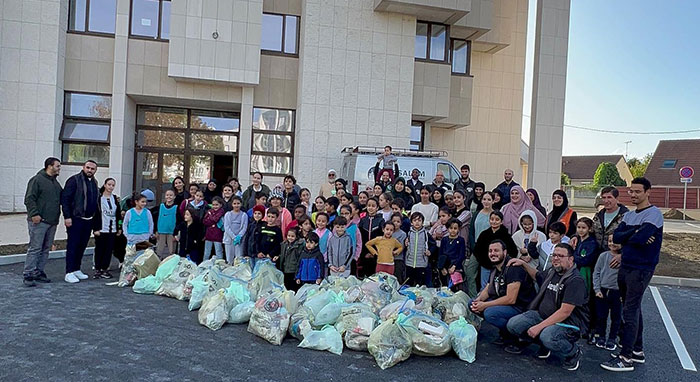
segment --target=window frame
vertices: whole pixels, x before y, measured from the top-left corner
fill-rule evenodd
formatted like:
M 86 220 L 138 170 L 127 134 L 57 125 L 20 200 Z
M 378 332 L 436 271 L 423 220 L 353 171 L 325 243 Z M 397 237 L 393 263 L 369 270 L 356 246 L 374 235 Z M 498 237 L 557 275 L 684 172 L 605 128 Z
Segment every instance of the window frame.
M 253 155 L 290 157 L 290 169 L 288 174 L 284 173 L 260 172 L 265 176 L 284 176 L 293 174 L 294 165 L 295 145 L 296 121 L 296 110 L 280 108 L 257 106 L 253 106 L 253 117 L 255 114 L 255 110 L 258 109 L 277 110 L 290 111 L 292 116 L 291 118 L 292 126 L 291 131 L 262 130 L 254 128 L 251 123 L 251 130 L 250 157 L 251 163 Z M 289 136 L 291 140 L 291 148 L 290 153 L 285 153 L 253 150 L 253 142 L 256 133 L 263 134 L 281 136 Z M 250 175 L 257 171 L 252 171 L 252 164 L 250 164 Z
M 419 24 L 426 24 L 428 28 L 427 30 L 426 49 L 426 58 L 415 57 L 415 38 L 416 36 L 414 32 L 414 61 L 425 62 L 443 64 L 451 64 L 450 60 L 451 54 L 451 34 L 450 25 L 440 23 L 418 20 L 416 25 Z M 442 60 L 431 59 L 430 57 L 432 34 L 432 25 L 439 25 L 445 27 L 445 46 L 444 59 Z
M 473 77 L 470 72 L 471 66 L 472 40 L 457 38 L 450 38 L 450 57 L 451 75 L 458 76 L 469 77 Z M 465 73 L 454 72 L 453 67 L 454 61 L 453 56 L 454 58 L 454 42 L 456 41 L 466 42 L 467 46 L 467 50 L 466 67 Z
M 162 38 L 162 31 L 163 9 L 163 2 L 171 2 L 171 11 L 172 9 L 172 0 L 159 0 L 158 23 L 157 36 L 155 37 L 140 35 L 132 33 L 133 12 L 134 6 L 134 0 L 130 0 L 129 23 L 129 38 L 138 39 L 149 41 L 169 42 L 171 40 L 168 38 L 166 39 Z
M 108 97 L 112 98 L 111 94 L 91 92 L 64 91 L 63 114 L 63 118 L 59 135 L 59 139 L 61 143 L 61 155 L 62 163 L 68 165 L 79 165 L 81 166 L 85 163 L 72 162 L 68 161 L 66 156 L 64 158 L 65 144 L 87 144 L 106 147 L 111 149 L 111 119 L 88 117 L 84 117 L 68 115 L 67 106 L 65 100 L 67 94 L 81 94 Z M 78 123 L 82 122 L 87 123 L 103 125 L 107 125 L 108 127 L 107 142 L 100 142 L 92 140 L 74 139 L 62 139 L 65 128 L 67 122 L 69 123 L 74 122 Z M 109 163 L 97 163 L 98 166 L 109 167 Z
M 678 160 L 670 159 L 664 159 L 662 163 L 660 168 L 663 169 L 675 169 L 678 162 Z M 669 163 L 673 161 L 672 166 L 667 166 L 667 163 L 671 164 Z
M 411 122 L 411 129 L 412 127 L 420 125 L 421 127 L 421 134 L 420 141 L 415 141 L 411 140 L 409 142 L 409 150 L 412 151 L 422 151 L 424 150 L 425 138 L 425 122 L 423 121 L 418 121 L 414 120 L 412 121 Z M 412 150 L 411 147 L 412 145 L 416 145 L 418 146 L 418 150 Z M 409 134 L 409 139 L 410 139 L 410 135 Z
M 90 4 L 92 0 L 86 0 L 85 13 L 85 31 L 78 30 L 74 30 L 70 29 L 70 22 L 72 14 L 71 9 L 71 1 L 69 0 L 68 3 L 68 13 L 67 33 L 68 33 L 97 36 L 104 37 L 109 37 L 114 38 L 116 34 L 116 28 L 117 30 L 116 21 L 116 11 L 114 16 L 115 20 L 115 32 L 111 33 L 91 31 L 89 30 L 90 26 L 89 22 L 90 16 Z M 118 0 L 115 0 L 115 10 L 118 6 Z
M 281 56 L 290 57 L 299 57 L 300 30 L 301 22 L 301 16 L 297 15 L 272 12 L 263 12 L 263 15 L 267 15 L 282 16 L 282 26 L 281 47 L 281 51 L 264 49 L 263 50 L 262 45 L 260 50 L 261 54 Z M 285 47 L 286 37 L 286 31 L 287 17 L 295 17 L 297 20 L 297 24 L 295 40 L 295 53 L 287 53 L 284 51 Z

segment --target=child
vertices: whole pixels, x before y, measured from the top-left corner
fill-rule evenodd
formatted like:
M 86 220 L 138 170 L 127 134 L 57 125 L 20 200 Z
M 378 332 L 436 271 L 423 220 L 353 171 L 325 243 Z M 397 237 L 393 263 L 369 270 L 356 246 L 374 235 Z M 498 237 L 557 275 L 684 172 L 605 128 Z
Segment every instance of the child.
M 420 202 L 413 205 L 411 209 L 411 216 L 416 212 L 420 212 L 423 217 L 424 215 L 424 227 L 427 228 L 431 227 L 434 222 L 438 220 L 438 206 L 430 201 L 430 189 L 425 185 L 420 191 Z
M 188 187 L 189 193 L 184 193 L 188 195 L 187 199 L 183 200 L 178 207 L 178 211 L 180 220 L 179 221 L 181 222 L 184 216 L 184 213 L 189 203 L 194 200 L 195 195 L 198 190 L 199 190 L 199 186 L 195 183 L 191 183 Z
M 571 244 L 574 248 L 574 260 L 586 284 L 588 291 L 592 291 L 592 269 L 596 262 L 598 251 L 598 244 L 596 238 L 590 234 L 593 227 L 593 222 L 591 218 L 583 217 L 578 220 L 576 226 L 577 234 Z
M 379 203 L 380 212 L 385 222 L 391 221 L 390 220 L 393 212 L 391 206 L 392 201 L 393 203 L 393 197 L 390 192 L 385 192 L 380 195 L 378 199 Z
M 531 236 L 528 245 L 528 252 L 531 258 L 538 260 L 538 269 L 542 271 L 548 270 L 551 266 L 551 261 L 550 257 L 556 245 L 560 243 L 569 243 L 569 238 L 565 236 L 566 230 L 566 226 L 560 222 L 554 222 L 549 227 L 549 239 L 544 242 L 538 242 L 538 236 Z
M 327 215 L 328 219 L 327 225 L 332 225 L 334 221 L 338 215 L 337 213 L 339 204 L 339 200 L 336 196 L 332 196 L 327 199 L 324 205 L 324 208 Z
M 238 196 L 232 196 L 231 202 L 232 210 L 226 213 L 224 217 L 224 233 L 223 242 L 225 247 L 226 259 L 229 264 L 233 264 L 235 258 L 243 256 L 244 252 L 242 242 L 247 230 L 249 218 L 241 209 L 242 207 L 242 199 Z
M 609 235 L 608 242 L 609 251 L 603 252 L 597 260 L 593 274 L 593 288 L 595 292 L 595 300 L 597 317 L 595 334 L 597 347 L 612 351 L 616 350 L 617 346 L 615 341 L 621 324 L 621 298 L 617 280 L 618 268 L 612 268 L 610 264 L 613 258 L 621 255 L 621 246 L 612 242 L 612 235 Z M 610 329 L 606 339 L 606 330 L 608 314 L 610 315 Z
M 318 196 L 315 200 L 312 209 L 313 211 L 311 215 L 312 223 L 316 224 L 315 223 L 316 217 L 318 213 L 326 211 L 325 210 L 325 206 L 326 198 L 322 196 Z
M 438 216 L 439 217 L 438 221 L 433 224 L 429 231 L 430 236 L 435 240 L 438 248 L 440 247 L 442 238 L 447 234 L 448 229 L 447 224 L 451 218 L 451 214 L 449 210 L 445 207 L 440 209 Z
M 394 257 L 400 255 L 403 249 L 402 244 L 397 241 L 393 236 L 395 229 L 393 224 L 389 222 L 384 224 L 383 231 L 383 236 L 372 239 L 365 244 L 370 254 L 377 257 L 377 261 L 376 272 L 383 272 L 394 275 Z
M 454 200 L 454 191 L 450 190 L 446 190 L 444 194 L 443 201 L 444 199 L 444 206 L 447 207 L 450 211 L 454 211 L 456 210 Z
M 360 221 L 358 227 L 359 227 L 363 243 L 366 243 L 370 240 L 382 234 L 382 230 L 381 227 L 384 222 L 383 218 L 377 214 L 378 208 L 378 200 L 375 198 L 371 198 L 367 200 L 366 209 L 366 214 Z M 367 249 L 363 245 L 359 260 L 359 264 L 362 268 L 361 276 L 367 277 L 375 274 L 376 258 L 370 255 Z
M 287 226 L 287 230 L 291 229 L 292 228 L 299 227 L 299 223 L 300 219 L 304 216 L 306 216 L 306 207 L 300 204 L 295 207 L 294 208 L 292 212 L 293 219 Z
M 410 217 L 411 221 L 411 229 L 406 240 L 406 256 L 405 260 L 406 266 L 406 277 L 408 285 L 414 286 L 418 285 L 422 285 L 426 283 L 428 275 L 428 260 L 430 253 L 428 246 L 428 233 L 424 226 L 424 217 L 422 213 L 418 212 L 413 212 Z
M 202 190 L 197 190 L 194 194 L 194 199 L 186 204 L 186 208 L 192 209 L 194 213 L 201 222 L 204 217 L 207 207 L 207 205 L 204 199 L 204 194 Z
M 521 228 L 512 235 L 513 240 L 518 248 L 519 252 L 517 257 L 523 259 L 523 261 L 527 262 L 535 268 L 539 263 L 538 259 L 533 258 L 529 255 L 528 246 L 532 236 L 536 236 L 535 241 L 542 243 L 546 241 L 545 234 L 536 229 L 537 223 L 537 218 L 534 212 L 530 210 L 524 210 L 519 217 L 519 227 Z
M 186 209 L 183 215 L 183 220 L 176 228 L 174 232 L 176 239 L 179 243 L 179 255 L 182 257 L 186 257 L 198 264 L 202 262 L 203 231 L 203 228 L 198 219 L 191 209 Z
M 452 218 L 447 222 L 448 231 L 448 235 L 442 238 L 439 252 L 438 263 L 438 268 L 441 273 L 442 284 L 450 287 L 455 292 L 460 289 L 461 284 L 464 280 L 463 267 L 463 261 L 465 260 L 466 242 L 464 238 L 459 235 L 461 227 L 461 223 L 457 218 Z
M 405 208 L 405 203 L 403 199 L 396 198 L 391 202 L 392 214 L 392 218 L 396 213 L 400 213 L 402 219 L 402 223 L 400 227 L 401 231 L 408 232 L 410 229 L 410 220 L 407 215 Z
M 346 278 L 350 275 L 351 267 L 351 262 L 354 256 L 354 248 L 351 237 L 346 233 L 347 222 L 346 218 L 340 216 L 335 219 L 333 228 L 333 232 L 328 239 L 327 244 L 327 261 L 330 275 Z
M 398 162 L 398 158 L 392 153 L 392 147 L 388 145 L 384 147 L 384 152 L 377 157 L 377 163 L 375 166 L 375 172 L 376 176 L 375 181 L 381 175 L 380 172 L 387 173 L 391 182 L 397 174 L 399 174 Z
M 132 195 L 132 200 L 134 203 L 134 207 L 128 210 L 125 214 L 122 227 L 123 227 L 123 233 L 127 240 L 127 245 L 134 245 L 141 242 L 147 242 L 153 236 L 154 226 L 152 215 L 150 211 L 145 208 L 147 201 L 145 196 L 137 192 Z
M 220 225 L 223 227 L 223 223 L 222 220 L 225 214 L 225 210 L 222 208 L 224 203 L 222 198 L 218 196 L 214 196 L 212 199 L 212 208 L 206 211 L 203 221 L 203 225 L 206 227 L 205 236 L 205 244 L 203 260 L 209 259 L 211 255 L 212 246 L 214 247 L 216 259 L 223 259 L 223 246 L 222 244 L 224 233 Z
M 313 231 L 319 236 L 319 249 L 323 256 L 325 261 L 327 261 L 327 242 L 331 232 L 327 227 L 329 219 L 328 215 L 324 212 L 318 212 L 316 216 L 316 229 Z
M 281 248 L 282 238 L 282 234 L 281 229 L 275 224 L 279 215 L 277 208 L 272 207 L 267 210 L 265 221 L 256 228 L 257 236 L 255 247 L 255 252 L 258 259 L 267 258 L 278 265 L 279 256 Z
M 284 274 L 284 280 L 285 288 L 296 292 L 298 289 L 298 285 L 295 281 L 296 276 L 299 266 L 300 257 L 305 245 L 305 240 L 300 237 L 299 230 L 298 228 L 293 228 L 287 231 L 286 240 L 281 245 L 280 260 L 279 258 L 280 268 Z
M 173 233 L 178 222 L 178 215 L 177 210 L 178 206 L 174 203 L 175 199 L 175 191 L 169 188 L 165 193 L 165 201 L 158 206 L 153 208 L 152 215 L 155 219 L 156 234 L 157 242 L 156 253 L 161 260 L 174 253 L 175 253 L 175 242 Z
M 302 239 L 306 239 L 307 238 L 309 233 L 313 232 L 315 228 L 311 220 L 308 216 L 303 216 L 303 217 L 299 219 L 298 225 L 300 229 L 300 234 Z
M 348 206 L 353 202 L 353 198 L 351 194 L 344 194 L 339 197 L 340 204 L 341 208 L 343 206 Z
M 270 193 L 269 201 L 270 203 L 270 208 L 274 208 L 278 211 L 278 215 L 275 221 L 275 226 L 279 227 L 284 238 L 286 236 L 287 226 L 292 222 L 292 216 L 289 210 L 282 207 L 283 196 L 282 189 L 275 187 Z
M 394 232 L 392 236 L 395 239 L 400 243 L 404 244 L 408 234 L 401 229 L 404 221 L 404 216 L 400 213 L 395 212 L 391 218 L 391 222 L 394 226 Z M 405 251 L 401 251 L 401 252 L 398 256 L 394 257 L 394 276 L 396 276 L 398 280 L 402 285 L 405 280 Z
M 254 203 L 255 203 L 253 208 L 250 208 L 247 212 L 249 219 L 253 218 L 254 211 L 254 207 L 256 206 L 262 206 L 264 211 L 265 207 L 267 203 L 267 194 L 260 192 L 255 194 L 255 196 Z M 263 211 L 263 216 L 264 216 L 264 212 Z
M 305 243 L 305 247 L 300 256 L 298 270 L 295 276 L 297 285 L 313 283 L 318 284 L 322 283 L 324 264 L 323 256 L 318 248 L 319 238 L 317 234 L 311 231 L 308 236 Z
M 244 240 L 244 254 L 252 259 L 252 265 L 254 265 L 257 257 L 257 253 L 255 249 L 256 244 L 259 240 L 258 235 L 258 226 L 262 226 L 262 219 L 264 215 L 265 211 L 265 207 L 261 205 L 256 205 L 253 209 L 253 218 L 249 222 L 246 232 Z
M 362 244 L 362 239 L 358 225 L 360 221 L 358 214 L 359 210 L 359 206 L 356 202 L 352 202 L 350 205 L 340 206 L 340 216 L 345 218 L 347 223 L 346 228 L 346 233 L 351 239 L 353 250 L 353 259 L 351 263 L 351 274 L 355 274 L 356 262 L 360 255 Z

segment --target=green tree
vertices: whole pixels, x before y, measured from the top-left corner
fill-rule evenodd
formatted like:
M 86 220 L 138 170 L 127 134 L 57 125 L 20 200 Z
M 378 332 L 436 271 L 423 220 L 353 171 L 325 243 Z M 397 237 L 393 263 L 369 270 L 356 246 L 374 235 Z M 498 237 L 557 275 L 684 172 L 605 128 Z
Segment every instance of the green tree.
M 596 187 L 609 186 L 609 185 L 618 186 L 625 186 L 626 182 L 621 178 L 617 169 L 615 165 L 609 162 L 602 162 L 598 167 L 595 173 L 594 177 L 593 182 Z
M 565 173 L 561 173 L 561 185 L 571 185 L 571 181 L 570 177 L 566 174 Z
M 641 158 L 631 158 L 627 160 L 627 164 L 634 178 L 635 177 L 640 177 L 644 176 L 647 168 L 652 158 L 653 153 L 649 153 L 640 159 Z

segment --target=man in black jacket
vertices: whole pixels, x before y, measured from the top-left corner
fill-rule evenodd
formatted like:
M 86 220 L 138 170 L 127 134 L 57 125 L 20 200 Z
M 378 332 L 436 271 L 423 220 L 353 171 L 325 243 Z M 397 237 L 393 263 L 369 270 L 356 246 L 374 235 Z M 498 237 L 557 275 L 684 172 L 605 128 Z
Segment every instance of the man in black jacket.
M 411 178 L 406 181 L 406 187 L 410 188 L 413 194 L 414 199 L 416 202 L 420 201 L 420 191 L 423 187 L 423 183 L 419 179 L 421 173 L 419 169 L 415 168 L 411 172 Z
M 469 207 L 474 197 L 474 191 L 476 183 L 474 180 L 470 179 L 470 166 L 467 164 L 465 164 L 460 167 L 461 177 L 455 184 L 454 187 L 455 191 L 457 190 L 461 190 L 465 193 L 466 198 L 464 202 L 465 206 Z
M 50 156 L 44 163 L 45 167 L 29 180 L 24 201 L 27 212 L 28 227 L 30 239 L 23 273 L 24 285 L 30 287 L 36 285 L 35 281 L 46 283 L 50 282 L 43 270 L 48 259 L 50 249 L 53 242 L 60 217 L 60 199 L 62 189 L 56 178 L 60 174 L 61 164 L 59 159 Z
M 96 214 L 99 195 L 97 183 L 94 177 L 97 170 L 97 163 L 89 159 L 83 166 L 81 172 L 68 178 L 61 199 L 61 204 L 67 230 L 66 269 L 65 281 L 69 283 L 76 283 L 89 277 L 80 270 L 83 255 L 88 243 L 92 230 L 92 220 Z

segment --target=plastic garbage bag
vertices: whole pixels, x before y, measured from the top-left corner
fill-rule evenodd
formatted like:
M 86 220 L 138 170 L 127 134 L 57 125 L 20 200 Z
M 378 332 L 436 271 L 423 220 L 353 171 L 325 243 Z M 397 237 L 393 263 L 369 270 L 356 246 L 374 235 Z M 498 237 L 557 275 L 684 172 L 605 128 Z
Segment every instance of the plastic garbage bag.
M 475 361 L 478 333 L 476 328 L 470 324 L 462 317 L 461 317 L 449 325 L 449 329 L 451 345 L 455 352 L 461 360 L 471 363 Z
M 449 329 L 447 324 L 440 320 L 432 316 L 416 311 L 411 311 L 406 315 L 400 314 L 397 322 L 410 334 L 413 345 L 413 352 L 418 355 L 429 356 L 441 356 L 448 353 L 451 349 Z
M 303 305 L 307 307 L 311 310 L 314 317 L 327 305 L 333 301 L 337 298 L 337 294 L 335 292 L 328 290 L 322 290 L 307 298 Z
M 360 285 L 354 285 L 346 290 L 344 295 L 345 297 L 345 302 L 347 303 L 351 303 L 360 302 L 364 294 L 361 289 Z
M 155 294 L 178 299 L 179 300 L 185 300 L 190 297 L 185 294 L 185 284 L 190 277 L 194 278 L 197 274 L 197 268 L 195 263 L 185 258 L 180 258 L 178 265 L 169 275 L 165 277 L 160 287 Z
M 312 330 L 305 334 L 305 335 L 298 347 L 323 351 L 326 350 L 334 354 L 341 355 L 343 348 L 343 341 L 341 336 L 333 326 L 328 325 L 319 330 Z
M 270 259 L 264 259 L 256 261 L 255 268 L 252 274 L 252 278 L 248 286 L 252 298 L 256 299 L 268 292 L 277 289 L 284 284 L 284 276 L 282 272 L 277 269 Z
M 297 290 L 296 295 L 299 305 L 304 305 L 307 299 L 315 294 L 320 291 L 320 286 L 314 283 L 304 284 Z
M 310 309 L 304 306 L 300 306 L 295 313 L 291 316 L 290 321 L 289 330 L 289 334 L 301 341 L 308 332 L 312 330 L 311 322 L 313 319 L 313 314 Z
M 379 272 L 369 277 L 370 279 L 375 281 L 387 283 L 393 290 L 397 290 L 400 288 L 400 284 L 395 276 L 392 275 L 384 272 Z
M 385 369 L 395 365 L 409 358 L 412 351 L 412 343 L 409 334 L 399 325 L 393 320 L 389 320 L 384 322 L 374 329 L 370 335 L 368 340 L 367 347 L 369 352 L 374 358 L 380 368 Z
M 252 313 L 252 311 L 255 303 L 250 300 L 250 294 L 247 288 L 247 283 L 242 280 L 234 280 L 226 290 L 226 297 L 231 307 L 228 320 L 229 323 L 236 323 L 238 324 L 248 322 Z
M 187 281 L 186 283 L 187 287 L 191 287 L 191 289 L 188 307 L 190 311 L 196 310 L 200 308 L 205 297 L 209 292 L 209 284 L 205 280 L 206 272 L 205 274 L 201 274 L 194 278 Z
M 247 301 L 236 305 L 232 308 L 229 314 L 228 323 L 239 324 L 247 323 L 250 319 L 255 305 L 255 303 L 251 301 Z
M 362 302 L 372 306 L 373 310 L 378 314 L 380 310 L 393 301 L 396 291 L 387 282 L 379 281 L 369 278 L 365 279 L 361 287 L 363 294 L 361 301 Z
M 120 287 L 132 286 L 136 280 L 137 276 L 136 272 L 134 268 L 134 263 L 138 256 L 144 252 L 142 251 L 136 251 L 136 245 L 127 245 L 124 259 L 122 267 L 117 285 Z
M 326 278 L 329 285 L 328 288 L 338 293 L 345 291 L 349 289 L 354 286 L 360 286 L 361 283 L 355 276 L 343 277 L 331 275 Z
M 225 290 L 220 288 L 216 293 L 210 294 L 206 296 L 198 313 L 198 319 L 200 324 L 203 325 L 212 330 L 219 330 L 227 320 L 230 309 L 226 299 Z
M 357 328 L 361 326 L 362 329 L 366 329 L 366 335 L 368 336 L 374 328 L 377 321 L 378 321 L 377 316 L 373 313 L 372 308 L 365 304 L 361 303 L 354 303 L 346 306 L 341 309 L 341 313 L 336 322 L 335 326 L 339 333 L 343 334 L 347 331 Z
M 433 309 L 432 308 L 433 303 L 435 299 L 436 290 L 432 288 L 427 288 L 422 286 L 420 287 L 414 287 L 406 288 L 402 289 L 399 293 L 408 297 L 412 299 L 415 303 L 414 310 L 420 311 L 427 314 L 431 314 Z
M 234 260 L 234 265 L 226 270 L 228 275 L 232 276 L 238 279 L 248 282 L 252 279 L 252 272 L 251 259 L 248 257 L 239 257 Z
M 469 297 L 463 291 L 459 291 L 450 296 L 442 297 L 446 294 L 441 291 L 438 294 L 433 306 L 434 311 L 439 314 L 441 319 L 448 325 L 461 317 L 465 317 L 466 320 L 478 329 L 482 319 L 474 314 L 469 308 Z
M 179 262 L 179 256 L 171 255 L 162 261 L 158 267 L 155 275 L 148 276 L 145 278 L 136 280 L 134 284 L 133 291 L 140 294 L 154 294 L 161 285 L 164 278 L 172 272 L 177 266 Z
M 151 275 L 155 275 L 155 273 L 160 263 L 160 260 L 152 248 L 147 248 L 141 256 L 138 256 L 135 260 L 133 264 L 134 270 L 138 279 L 141 279 Z
M 281 345 L 289 326 L 290 314 L 284 306 L 284 297 L 282 291 L 274 291 L 260 297 L 256 302 L 248 326 L 248 331 L 262 338 L 275 345 Z
M 383 321 L 396 317 L 401 312 L 413 309 L 415 305 L 414 301 L 409 298 L 405 298 L 402 300 L 395 301 L 387 305 L 380 310 L 379 317 Z
M 324 307 L 315 315 L 314 320 L 314 326 L 334 325 L 341 313 L 341 309 L 349 304 L 345 303 L 344 291 L 337 294 L 333 291 L 329 291 L 331 298 L 328 304 Z

